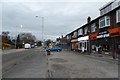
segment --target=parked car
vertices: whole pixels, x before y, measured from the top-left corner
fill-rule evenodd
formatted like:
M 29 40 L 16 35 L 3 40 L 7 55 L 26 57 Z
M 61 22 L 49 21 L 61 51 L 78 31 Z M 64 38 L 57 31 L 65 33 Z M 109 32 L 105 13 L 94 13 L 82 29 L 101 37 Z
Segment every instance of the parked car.
M 26 49 L 30 49 L 31 47 L 32 46 L 28 43 L 26 43 L 24 47 Z
M 35 48 L 35 45 L 31 45 L 31 48 Z
M 52 48 L 47 48 L 46 51 L 58 51 L 56 52 L 61 51 L 62 51 L 62 48 L 58 47 L 54 47 Z

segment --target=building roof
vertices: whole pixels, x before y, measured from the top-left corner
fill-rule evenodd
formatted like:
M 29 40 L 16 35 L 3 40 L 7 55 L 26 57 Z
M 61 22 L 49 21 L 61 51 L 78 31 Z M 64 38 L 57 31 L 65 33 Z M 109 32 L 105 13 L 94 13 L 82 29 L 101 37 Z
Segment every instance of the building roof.
M 99 19 L 104 16 L 117 9 L 120 7 L 120 4 L 119 6 L 112 10 L 110 12 L 103 15 L 101 15 L 93 20 L 92 19 L 90 23 L 87 23 L 80 27 L 71 32 L 66 35 L 68 35 L 79 29 L 84 27 L 87 26 L 87 25 L 92 23 L 98 19 Z M 106 5 L 107 7 L 110 3 L 107 5 Z M 113 0 L 115 1 L 117 0 Z M 113 4 L 113 1 L 112 2 Z
M 101 10 L 112 4 L 114 1 L 115 3 L 115 0 L 110 2 L 109 2 L 100 8 L 99 10 Z

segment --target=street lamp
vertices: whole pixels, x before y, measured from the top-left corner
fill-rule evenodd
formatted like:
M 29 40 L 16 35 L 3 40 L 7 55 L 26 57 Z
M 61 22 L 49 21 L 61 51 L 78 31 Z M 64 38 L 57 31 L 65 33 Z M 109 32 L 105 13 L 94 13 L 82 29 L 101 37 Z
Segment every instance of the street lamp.
M 44 31 L 44 17 L 40 17 L 42 20 L 41 24 L 42 22 L 42 36 L 43 46 L 44 44 L 44 35 L 43 37 Z M 35 16 L 37 18 L 40 16 Z

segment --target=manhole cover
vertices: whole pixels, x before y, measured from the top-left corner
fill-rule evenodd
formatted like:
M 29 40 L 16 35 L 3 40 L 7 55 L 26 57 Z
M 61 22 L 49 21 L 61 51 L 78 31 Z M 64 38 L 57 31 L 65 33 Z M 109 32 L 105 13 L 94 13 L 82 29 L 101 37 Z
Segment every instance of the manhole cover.
M 50 61 L 61 62 L 66 62 L 68 61 L 61 58 L 53 58 L 49 60 L 52 60 Z

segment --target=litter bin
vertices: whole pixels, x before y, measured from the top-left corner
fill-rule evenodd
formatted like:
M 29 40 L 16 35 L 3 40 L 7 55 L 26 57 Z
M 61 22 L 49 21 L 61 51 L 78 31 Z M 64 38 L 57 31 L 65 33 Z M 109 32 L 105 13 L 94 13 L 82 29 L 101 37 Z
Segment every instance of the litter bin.
M 47 51 L 47 55 L 50 55 L 50 51 Z

